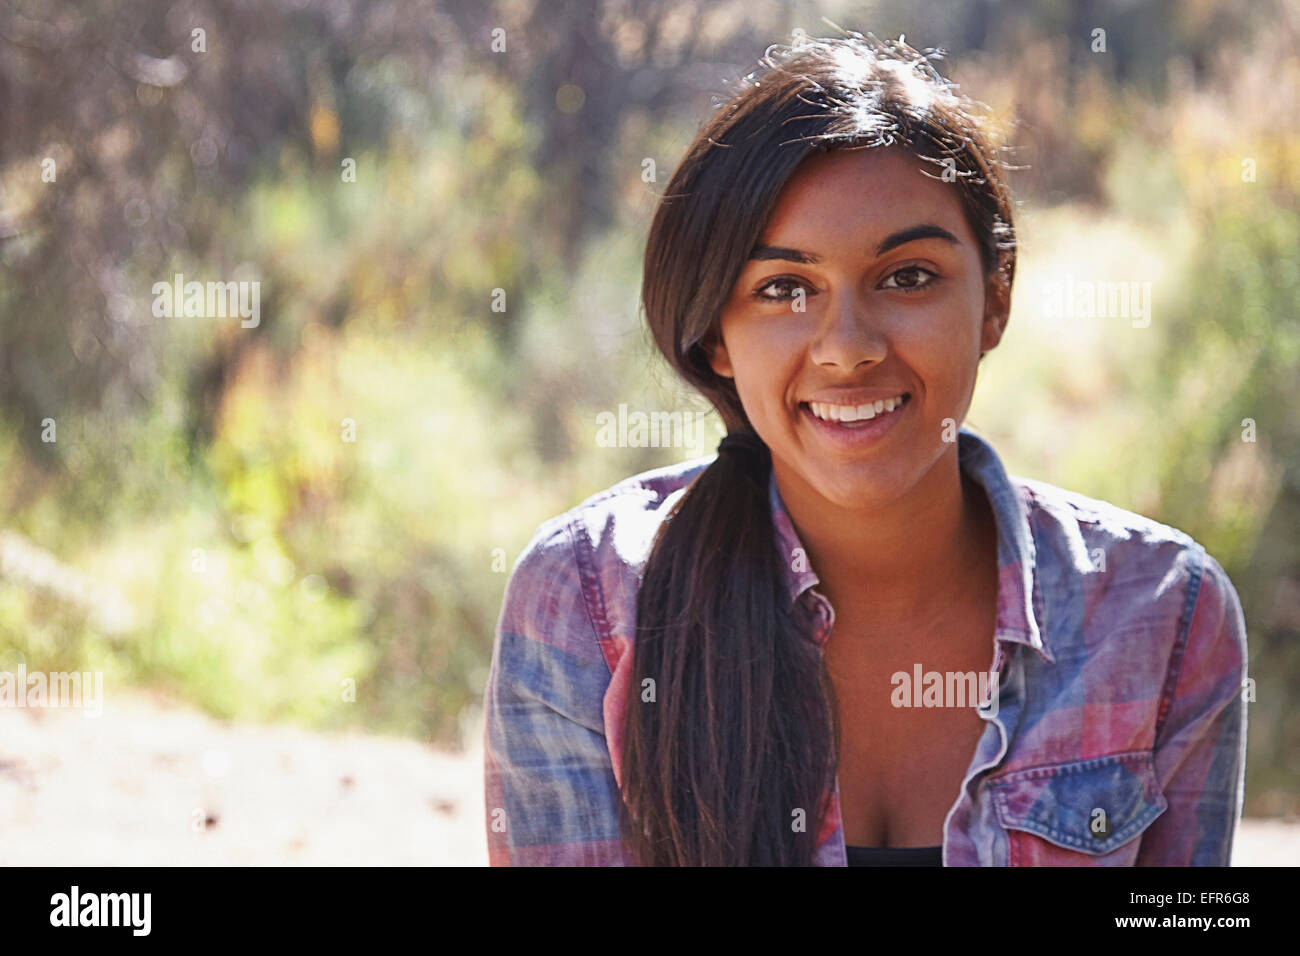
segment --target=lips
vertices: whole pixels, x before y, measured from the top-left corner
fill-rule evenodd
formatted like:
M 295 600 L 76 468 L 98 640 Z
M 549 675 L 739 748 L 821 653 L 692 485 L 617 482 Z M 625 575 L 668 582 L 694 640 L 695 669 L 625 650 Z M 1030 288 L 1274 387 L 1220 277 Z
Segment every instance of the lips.
M 834 403 L 814 400 L 801 403 L 815 416 L 824 421 L 849 423 L 871 419 L 881 415 L 888 414 L 903 406 L 909 397 L 909 393 L 903 392 L 881 399 L 860 401 L 855 403 Z
M 882 411 L 876 414 L 873 402 L 870 417 L 837 420 L 820 417 L 814 410 L 814 405 L 824 413 L 828 410 L 822 402 L 799 402 L 800 414 L 812 429 L 833 446 L 845 451 L 862 449 L 877 442 L 894 429 L 895 425 L 908 414 L 911 402 L 911 394 L 904 392 L 901 400 L 891 411 L 885 407 L 885 402 L 892 402 L 893 398 L 882 400 Z M 855 415 L 859 406 L 833 406 L 828 412 L 843 415 L 850 410 Z

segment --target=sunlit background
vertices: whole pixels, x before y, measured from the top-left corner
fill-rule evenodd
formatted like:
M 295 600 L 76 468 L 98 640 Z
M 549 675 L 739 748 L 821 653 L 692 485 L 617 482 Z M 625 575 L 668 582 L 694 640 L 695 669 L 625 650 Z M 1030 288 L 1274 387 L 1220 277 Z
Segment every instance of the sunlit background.
M 479 706 L 507 572 L 538 524 L 631 473 L 712 452 L 721 428 L 711 413 L 693 444 L 616 448 L 599 439 L 598 415 L 628 410 L 708 411 L 670 377 L 639 319 L 640 259 L 656 198 L 718 92 L 794 29 L 831 36 L 834 25 L 949 51 L 943 71 L 993 109 L 1008 147 L 1022 246 L 1009 335 L 984 362 L 969 425 L 989 438 L 1012 471 L 1110 501 L 1188 531 L 1223 563 L 1243 598 L 1252 660 L 1244 862 L 1298 862 L 1300 798 L 1300 321 L 1300 4 L 1280 0 L 779 2 L 764 0 L 591 2 L 142 2 L 33 0 L 0 11 L 0 671 L 103 672 L 103 715 L 0 708 L 0 863 L 484 862 Z M 259 283 L 257 325 L 234 316 L 159 316 L 153 287 L 184 280 Z M 1056 308 L 1062 289 L 1121 281 L 1149 291 L 1149 315 L 1092 317 Z

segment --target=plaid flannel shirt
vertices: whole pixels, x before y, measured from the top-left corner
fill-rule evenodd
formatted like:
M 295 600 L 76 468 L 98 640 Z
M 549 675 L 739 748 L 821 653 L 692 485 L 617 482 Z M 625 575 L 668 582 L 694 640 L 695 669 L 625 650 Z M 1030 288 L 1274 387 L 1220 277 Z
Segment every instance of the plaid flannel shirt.
M 1247 716 L 1243 688 L 1247 667 L 1245 622 L 1237 593 L 1220 564 L 1185 532 L 1046 483 L 1008 475 L 990 444 L 964 427 L 958 436 L 960 467 L 986 489 L 998 526 L 999 590 L 991 677 L 997 688 L 996 707 L 977 709 L 986 725 L 943 825 L 943 859 L 945 866 L 1131 865 L 1228 865 L 1243 798 Z M 623 705 L 633 688 L 632 649 L 639 577 L 657 527 L 711 456 L 632 476 L 541 525 L 518 559 L 507 582 L 485 695 L 485 806 L 490 865 L 632 865 L 620 839 L 618 813 Z M 815 639 L 824 646 L 835 616 L 814 571 L 787 561 L 791 597 L 809 603 L 820 624 Z M 847 865 L 837 780 L 817 842 L 816 865 Z M 773 520 L 785 556 L 802 548 L 772 476 L 768 487 Z

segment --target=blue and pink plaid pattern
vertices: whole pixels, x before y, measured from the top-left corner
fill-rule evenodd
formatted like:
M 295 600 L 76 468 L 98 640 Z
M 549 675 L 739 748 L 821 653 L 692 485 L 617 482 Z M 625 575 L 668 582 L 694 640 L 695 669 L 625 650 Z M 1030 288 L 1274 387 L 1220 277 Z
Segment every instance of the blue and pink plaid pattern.
M 997 707 L 980 713 L 987 723 L 944 826 L 943 857 L 946 866 L 1155 865 L 1228 865 L 1242 805 L 1245 763 L 1247 646 L 1243 613 L 1236 591 L 1220 565 L 1188 535 L 1134 513 L 1040 482 L 1008 475 L 990 444 L 964 428 L 959 436 L 960 466 L 986 489 L 998 523 L 999 596 L 993 667 L 998 681 Z M 519 558 L 507 583 L 486 693 L 485 776 L 489 856 L 491 865 L 631 865 L 618 833 L 622 706 L 632 689 L 631 649 L 639 575 L 657 527 L 710 457 L 635 475 L 542 525 Z M 818 614 L 820 644 L 828 638 L 833 615 L 814 571 L 788 561 L 791 595 Z M 847 865 L 837 785 L 818 842 L 817 865 Z M 804 553 L 772 478 L 769 485 L 773 519 L 784 554 Z

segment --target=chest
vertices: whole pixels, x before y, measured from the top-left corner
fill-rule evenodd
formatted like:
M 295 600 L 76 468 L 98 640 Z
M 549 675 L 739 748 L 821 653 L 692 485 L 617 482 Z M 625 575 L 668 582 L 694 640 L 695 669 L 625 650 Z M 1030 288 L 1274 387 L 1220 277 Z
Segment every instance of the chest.
M 834 689 L 841 734 L 838 777 L 845 842 L 850 845 L 881 846 L 926 846 L 942 844 L 944 819 L 953 805 L 987 722 L 976 711 L 980 698 L 993 692 L 994 619 L 975 613 L 955 616 L 931 633 L 893 637 L 873 630 L 868 637 L 850 621 L 838 621 L 827 645 L 826 660 Z

